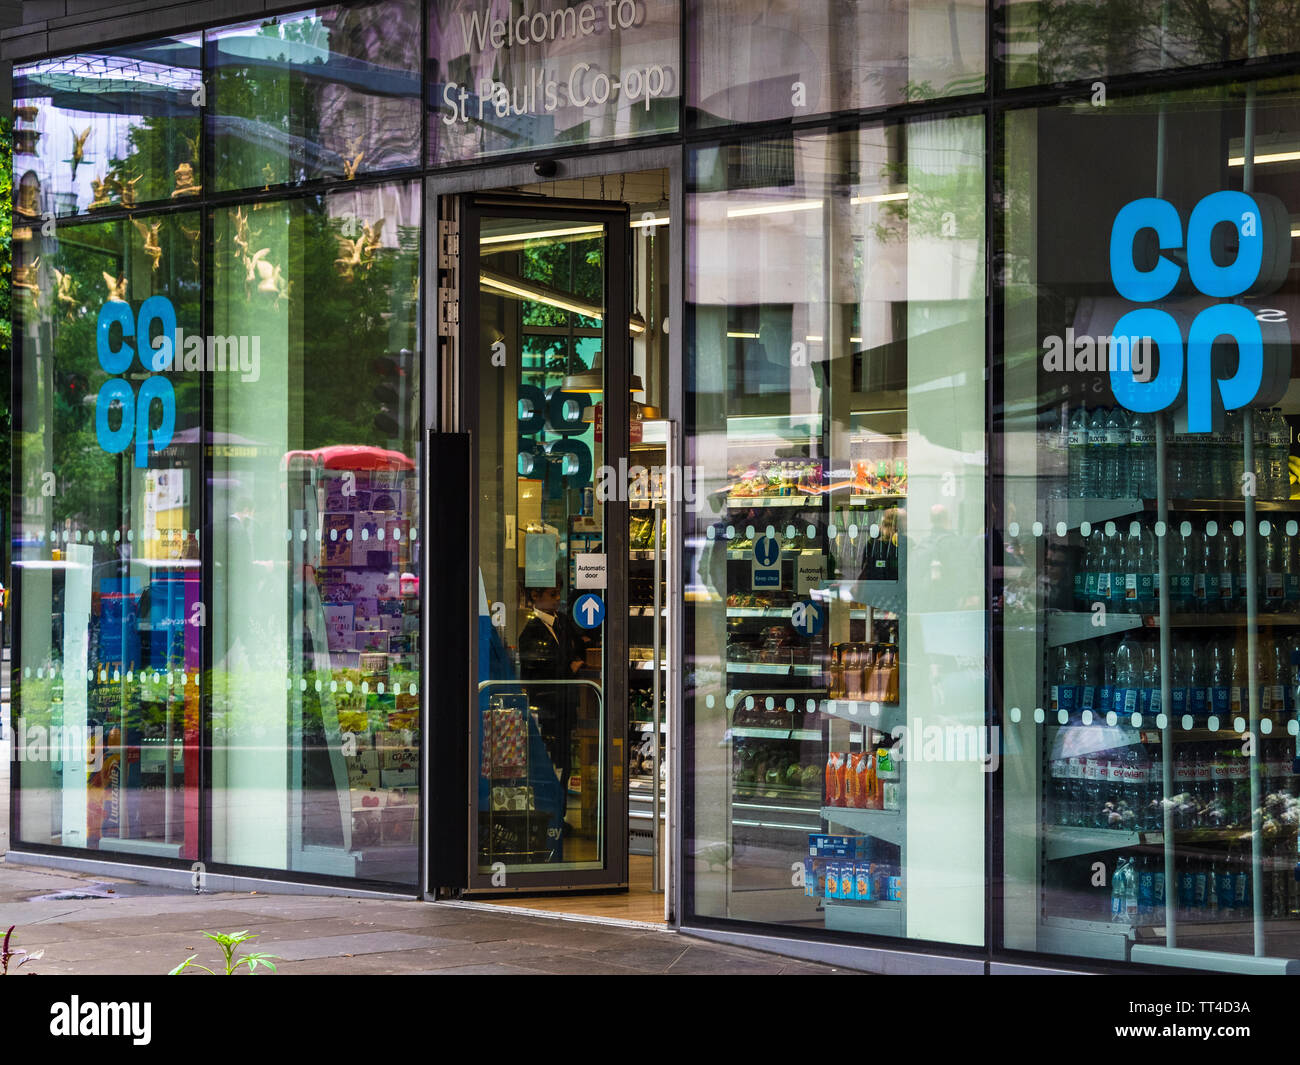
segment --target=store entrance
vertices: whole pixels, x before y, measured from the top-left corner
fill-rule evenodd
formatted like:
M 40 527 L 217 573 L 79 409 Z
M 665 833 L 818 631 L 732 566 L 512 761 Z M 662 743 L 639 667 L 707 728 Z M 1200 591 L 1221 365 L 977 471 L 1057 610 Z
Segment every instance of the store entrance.
M 662 476 L 673 441 L 671 426 L 657 417 L 667 389 L 657 343 L 666 296 L 667 248 L 635 247 L 638 230 L 654 232 L 644 211 L 635 219 L 628 201 L 608 195 L 565 195 L 546 190 L 506 190 L 457 198 L 461 283 L 459 348 L 461 402 L 472 436 L 479 611 L 476 692 L 471 729 L 470 863 L 467 894 L 502 904 L 626 919 L 662 921 L 666 789 L 653 787 L 664 766 L 665 711 L 668 514 Z M 646 254 L 661 261 L 662 279 L 650 280 Z

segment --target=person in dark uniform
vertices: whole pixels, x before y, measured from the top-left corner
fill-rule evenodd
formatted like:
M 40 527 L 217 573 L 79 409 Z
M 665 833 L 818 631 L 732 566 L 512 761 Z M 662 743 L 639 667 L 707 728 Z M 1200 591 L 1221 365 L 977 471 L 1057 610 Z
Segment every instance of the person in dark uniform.
M 576 679 L 585 665 L 586 641 L 578 629 L 560 609 L 559 589 L 555 587 L 525 589 L 533 614 L 521 631 L 519 638 L 520 671 L 523 681 Z M 529 690 L 529 701 L 537 710 L 540 729 L 552 761 L 559 774 L 562 795 L 567 799 L 569 779 L 572 771 L 572 738 L 580 697 L 577 687 L 539 685 Z

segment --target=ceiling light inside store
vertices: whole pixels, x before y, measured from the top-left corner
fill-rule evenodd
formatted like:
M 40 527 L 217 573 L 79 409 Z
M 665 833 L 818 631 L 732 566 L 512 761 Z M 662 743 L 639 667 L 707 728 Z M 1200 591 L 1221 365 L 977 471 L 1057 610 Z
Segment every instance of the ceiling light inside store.
M 553 239 L 564 237 L 570 238 L 603 232 L 605 226 L 596 224 L 555 229 L 497 234 L 480 237 L 480 246 L 493 246 L 528 240 Z
M 909 192 L 901 192 L 887 193 L 864 196 L 855 196 L 850 199 L 851 204 L 856 205 L 907 200 L 909 197 Z
M 1256 165 L 1283 163 L 1300 161 L 1300 142 L 1294 138 L 1275 135 L 1256 137 L 1253 144 L 1253 160 Z M 1246 146 L 1245 139 L 1240 136 L 1228 140 L 1228 166 L 1233 167 L 1242 167 L 1245 163 Z
M 666 225 L 670 224 L 670 220 L 667 216 L 644 219 L 638 219 L 630 223 L 631 228 L 648 228 Z
M 745 217 L 820 209 L 824 203 L 821 199 L 811 199 L 780 202 L 746 207 L 730 208 L 727 212 L 727 218 Z
M 482 270 L 480 274 L 480 287 L 491 292 L 508 294 L 524 300 L 536 302 L 589 317 L 603 322 L 604 308 L 600 305 L 589 303 L 548 288 L 490 271 Z M 635 313 L 629 320 L 629 333 L 635 335 L 644 333 L 647 327 L 645 321 Z

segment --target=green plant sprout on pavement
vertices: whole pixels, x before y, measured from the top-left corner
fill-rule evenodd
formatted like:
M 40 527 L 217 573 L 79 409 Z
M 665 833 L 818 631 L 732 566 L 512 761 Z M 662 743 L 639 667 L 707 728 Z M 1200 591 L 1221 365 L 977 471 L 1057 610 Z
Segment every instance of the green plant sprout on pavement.
M 233 975 L 241 965 L 247 965 L 250 974 L 255 974 L 260 965 L 273 972 L 277 970 L 271 959 L 279 956 L 262 953 L 247 953 L 235 959 L 235 950 L 244 942 L 258 936 L 246 930 L 235 933 L 202 933 L 208 938 L 216 942 L 223 949 L 225 968 L 224 975 Z M 191 967 L 203 970 L 212 975 L 218 975 L 215 971 L 194 961 L 199 956 L 195 953 L 168 973 L 168 975 L 178 975 Z

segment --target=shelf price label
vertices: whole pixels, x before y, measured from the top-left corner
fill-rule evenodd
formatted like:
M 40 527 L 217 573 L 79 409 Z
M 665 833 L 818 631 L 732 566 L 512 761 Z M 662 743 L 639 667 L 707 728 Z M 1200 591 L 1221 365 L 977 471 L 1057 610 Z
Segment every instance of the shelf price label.
M 780 545 L 774 537 L 764 536 L 755 541 L 753 549 L 752 578 L 752 586 L 754 590 L 767 589 L 779 589 L 781 585 L 781 568 Z

